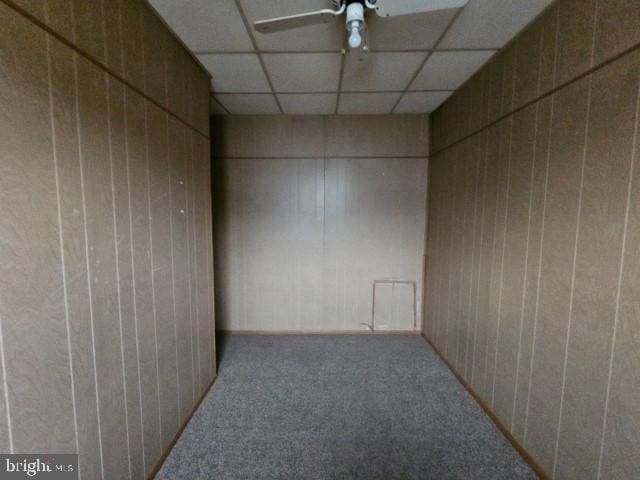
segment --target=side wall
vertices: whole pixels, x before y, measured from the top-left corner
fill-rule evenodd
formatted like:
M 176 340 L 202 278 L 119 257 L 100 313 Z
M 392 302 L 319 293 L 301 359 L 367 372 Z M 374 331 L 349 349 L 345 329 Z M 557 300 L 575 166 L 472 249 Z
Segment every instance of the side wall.
M 640 9 L 636 0 L 559 0 L 432 115 L 433 151 L 430 184 L 426 335 L 550 476 L 565 479 L 631 479 L 640 471 L 640 195 L 640 171 L 638 167 L 640 62 Z
M 80 479 L 141 479 L 148 476 L 197 401 L 215 376 L 208 113 L 208 77 L 142 1 L 21 1 L 19 6 L 4 0 L 0 4 L 0 282 L 0 452 L 29 453 L 80 453 Z
M 426 116 L 362 117 L 221 117 L 217 120 L 214 157 L 214 201 L 218 326 L 225 330 L 330 331 L 367 329 L 361 324 L 372 322 L 372 281 L 390 278 L 417 282 L 417 329 L 421 324 L 421 299 L 426 210 L 427 120 Z M 380 284 L 376 288 L 375 329 L 414 330 L 413 288 L 409 285 Z

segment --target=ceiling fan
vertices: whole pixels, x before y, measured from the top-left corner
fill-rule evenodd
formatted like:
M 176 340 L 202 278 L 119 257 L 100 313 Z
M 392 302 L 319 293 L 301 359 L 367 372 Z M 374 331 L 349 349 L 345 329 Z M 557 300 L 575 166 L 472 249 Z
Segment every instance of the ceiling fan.
M 317 11 L 258 21 L 254 23 L 254 28 L 259 32 L 265 34 L 330 22 L 334 18 L 346 13 L 346 28 L 349 33 L 349 38 L 348 42 L 350 49 L 358 49 L 362 46 L 366 50 L 366 45 L 362 45 L 362 35 L 366 30 L 365 14 L 372 9 L 380 18 L 393 17 L 462 7 L 467 4 L 469 0 L 332 0 L 335 9 L 325 9 Z

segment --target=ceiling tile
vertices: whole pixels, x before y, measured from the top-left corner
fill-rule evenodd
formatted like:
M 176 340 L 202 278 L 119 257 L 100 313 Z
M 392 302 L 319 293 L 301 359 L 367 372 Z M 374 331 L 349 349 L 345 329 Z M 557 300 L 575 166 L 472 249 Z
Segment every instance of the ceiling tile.
M 212 85 L 213 91 L 229 93 L 236 92 L 257 92 L 270 93 L 270 88 L 257 55 L 255 54 L 206 54 L 204 55 L 198 55 L 198 58 L 212 75 Z
M 337 91 L 341 61 L 341 53 L 296 53 L 292 54 L 264 54 L 263 58 L 276 92 L 333 92 Z
M 305 27 L 287 31 L 264 34 L 254 31 L 254 36 L 259 49 L 267 51 L 325 51 L 329 50 L 340 51 L 345 41 L 346 33 L 344 15 L 327 24 Z M 239 0 L 251 26 L 255 21 L 316 11 L 322 9 L 333 8 L 331 0 L 283 0 L 271 1 Z
M 454 51 L 449 52 L 434 52 L 428 60 L 412 84 L 409 90 L 455 90 L 471 76 L 481 66 L 496 52 L 493 51 Z
M 269 94 L 219 94 L 214 96 L 217 101 L 221 103 L 231 114 L 244 115 L 275 114 L 279 114 L 280 112 L 274 97 Z
M 426 56 L 427 52 L 401 52 L 387 53 L 375 52 L 369 54 L 363 62 L 357 62 L 349 58 L 345 62 L 344 74 L 342 86 L 342 91 L 399 91 L 404 90 Z
M 215 98 L 211 97 L 210 100 L 210 114 L 213 115 L 225 115 L 228 113 L 227 112 Z
M 381 18 L 374 14 L 368 14 L 366 20 L 368 27 L 368 39 L 369 47 L 373 50 L 420 50 L 431 49 L 455 15 L 458 9 L 449 9 L 440 11 L 389 18 Z
M 510 39 L 530 22 L 554 0 L 470 0 L 445 36 L 439 47 L 444 48 L 486 48 L 497 49 L 505 45 Z
M 409 92 L 405 93 L 393 112 L 397 114 L 423 114 L 430 113 L 434 110 L 450 96 L 454 92 L 448 91 L 443 91 L 441 92 Z
M 151 4 L 192 51 L 197 52 L 222 51 L 252 51 L 253 47 L 241 17 L 233 0 L 191 0 L 187 1 L 163 0 L 150 0 Z
M 390 114 L 401 93 L 345 93 L 340 95 L 338 114 Z
M 278 94 L 278 99 L 282 107 L 285 114 L 290 114 L 299 115 L 303 114 L 316 115 L 323 115 L 334 114 L 337 98 L 337 94 L 331 93 L 329 94 Z

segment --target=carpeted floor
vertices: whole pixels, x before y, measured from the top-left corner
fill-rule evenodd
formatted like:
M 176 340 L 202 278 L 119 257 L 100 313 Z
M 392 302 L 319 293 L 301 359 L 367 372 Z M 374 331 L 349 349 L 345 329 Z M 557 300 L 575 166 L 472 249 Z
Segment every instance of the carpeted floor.
M 218 379 L 196 413 L 156 478 L 180 480 L 275 479 L 327 480 L 340 479 L 383 480 L 400 479 L 533 479 L 533 473 L 423 339 L 417 336 L 229 336 L 219 344 L 220 369 Z

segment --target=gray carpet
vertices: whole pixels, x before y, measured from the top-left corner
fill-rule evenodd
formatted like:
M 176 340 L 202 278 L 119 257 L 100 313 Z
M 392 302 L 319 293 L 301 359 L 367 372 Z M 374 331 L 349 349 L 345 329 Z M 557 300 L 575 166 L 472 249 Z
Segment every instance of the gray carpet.
M 237 479 L 324 479 L 402 480 L 413 479 L 528 479 L 537 478 L 423 339 L 416 336 L 232 336 L 224 339 L 219 346 L 220 366 L 218 378 L 160 471 L 158 479 L 218 480 Z

